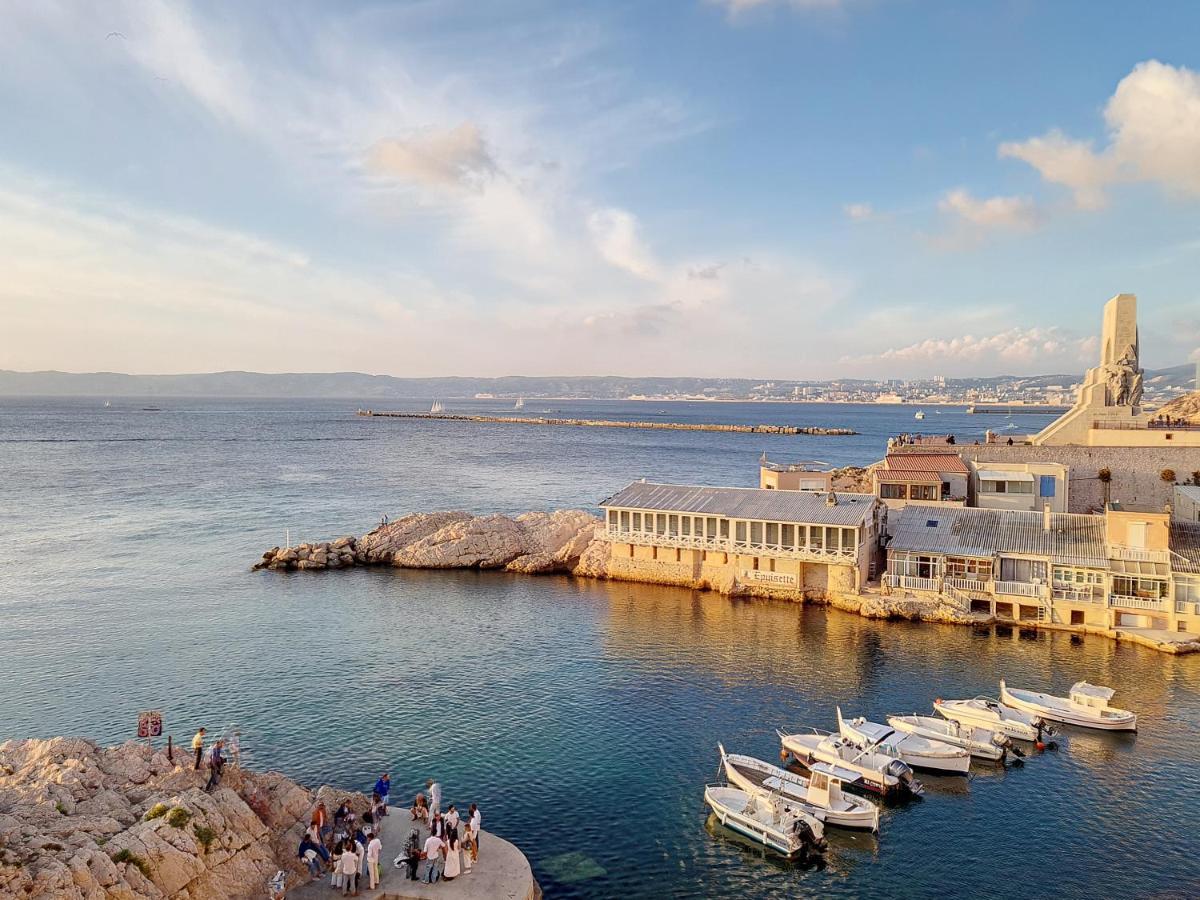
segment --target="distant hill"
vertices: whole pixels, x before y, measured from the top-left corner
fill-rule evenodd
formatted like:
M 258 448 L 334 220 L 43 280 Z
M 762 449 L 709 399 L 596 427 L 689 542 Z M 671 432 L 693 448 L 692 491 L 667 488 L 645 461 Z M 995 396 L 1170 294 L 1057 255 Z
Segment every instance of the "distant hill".
M 108 372 L 70 373 L 56 371 L 20 372 L 0 369 L 0 396 L 192 397 L 265 398 L 283 397 L 373 399 L 460 399 L 482 393 L 503 397 L 565 397 L 613 399 L 639 395 L 687 395 L 717 398 L 760 396 L 765 383 L 772 383 L 772 395 L 789 392 L 794 387 L 817 386 L 851 389 L 876 382 L 864 379 L 806 381 L 730 378 L 587 376 L 540 376 L 407 378 L 351 372 L 270 374 L 239 371 L 173 375 L 134 375 Z M 1077 383 L 1082 375 L 1061 374 L 1025 377 L 946 378 L 946 386 L 985 388 L 1003 383 L 1033 387 Z M 1195 366 L 1184 365 L 1147 372 L 1147 387 L 1189 389 L 1194 386 Z

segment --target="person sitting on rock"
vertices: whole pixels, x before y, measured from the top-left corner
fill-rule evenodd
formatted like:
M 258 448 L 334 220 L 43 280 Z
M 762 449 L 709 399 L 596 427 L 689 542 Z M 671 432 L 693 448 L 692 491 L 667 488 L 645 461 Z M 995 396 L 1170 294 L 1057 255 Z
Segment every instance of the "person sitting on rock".
M 299 845 L 297 856 L 308 865 L 311 877 L 316 878 L 322 874 L 322 858 L 321 851 L 325 850 L 314 844 L 306 832 Z

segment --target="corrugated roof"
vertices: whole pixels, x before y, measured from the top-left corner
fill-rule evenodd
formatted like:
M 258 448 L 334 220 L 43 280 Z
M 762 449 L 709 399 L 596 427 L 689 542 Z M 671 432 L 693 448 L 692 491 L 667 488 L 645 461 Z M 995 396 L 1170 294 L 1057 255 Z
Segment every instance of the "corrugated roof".
M 1064 513 L 1051 514 L 1051 530 L 1044 531 L 1042 512 L 952 507 L 908 506 L 889 517 L 889 531 L 893 534 L 888 549 L 947 553 L 971 556 L 988 556 L 1001 553 L 1049 557 L 1056 562 L 1101 568 L 1108 568 L 1105 520 L 1102 516 Z
M 958 455 L 947 453 L 936 454 L 932 453 L 905 453 L 901 454 L 888 454 L 885 459 L 886 468 L 891 471 L 918 472 L 933 472 L 951 474 L 969 474 L 969 469 Z
M 938 473 L 925 471 L 915 472 L 899 472 L 883 470 L 877 470 L 874 475 L 878 482 L 891 484 L 900 483 L 934 484 L 939 485 L 943 482 Z
M 613 507 L 687 513 L 777 522 L 791 522 L 846 526 L 860 525 L 869 518 L 877 501 L 874 495 L 843 492 L 836 493 L 837 505 L 827 505 L 827 492 L 820 492 L 663 484 L 637 481 L 600 503 L 600 507 Z
M 1172 552 L 1171 566 L 1174 571 L 1200 574 L 1200 523 L 1178 522 L 1172 522 L 1170 526 L 1169 545 Z

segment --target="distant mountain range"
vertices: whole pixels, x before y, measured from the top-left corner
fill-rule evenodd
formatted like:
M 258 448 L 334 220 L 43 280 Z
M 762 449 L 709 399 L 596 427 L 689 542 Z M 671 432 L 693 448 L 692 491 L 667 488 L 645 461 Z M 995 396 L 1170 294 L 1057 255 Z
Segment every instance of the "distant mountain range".
M 280 397 L 372 399 L 458 399 L 486 393 L 501 398 L 521 396 L 613 399 L 639 395 L 685 395 L 731 398 L 786 394 L 796 387 L 815 387 L 829 390 L 850 389 L 879 383 L 875 380 L 851 379 L 820 381 L 676 377 L 540 376 L 408 378 L 350 372 L 270 374 L 238 371 L 172 375 L 136 375 L 113 373 L 20 372 L 0 369 L 0 395 L 8 396 L 185 397 L 271 398 Z M 1077 383 L 1082 375 L 1056 375 L 945 379 L 947 389 L 987 388 L 1004 385 L 1032 388 Z M 1197 370 L 1193 364 L 1146 372 L 1147 382 L 1157 388 L 1192 388 Z

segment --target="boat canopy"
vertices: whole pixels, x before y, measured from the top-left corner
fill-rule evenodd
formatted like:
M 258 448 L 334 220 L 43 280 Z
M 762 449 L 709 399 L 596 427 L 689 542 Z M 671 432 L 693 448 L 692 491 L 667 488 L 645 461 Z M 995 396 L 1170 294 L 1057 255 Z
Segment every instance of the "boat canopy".
M 821 762 L 816 762 L 809 767 L 810 771 L 828 776 L 839 780 L 849 784 L 862 780 L 861 775 L 854 771 L 840 767 L 831 765 Z
M 1089 700 L 1100 700 L 1106 702 L 1110 700 L 1114 695 L 1116 691 L 1108 687 L 1093 685 L 1085 681 L 1081 681 L 1072 686 L 1070 693 L 1073 698 L 1076 697 L 1085 698 Z

